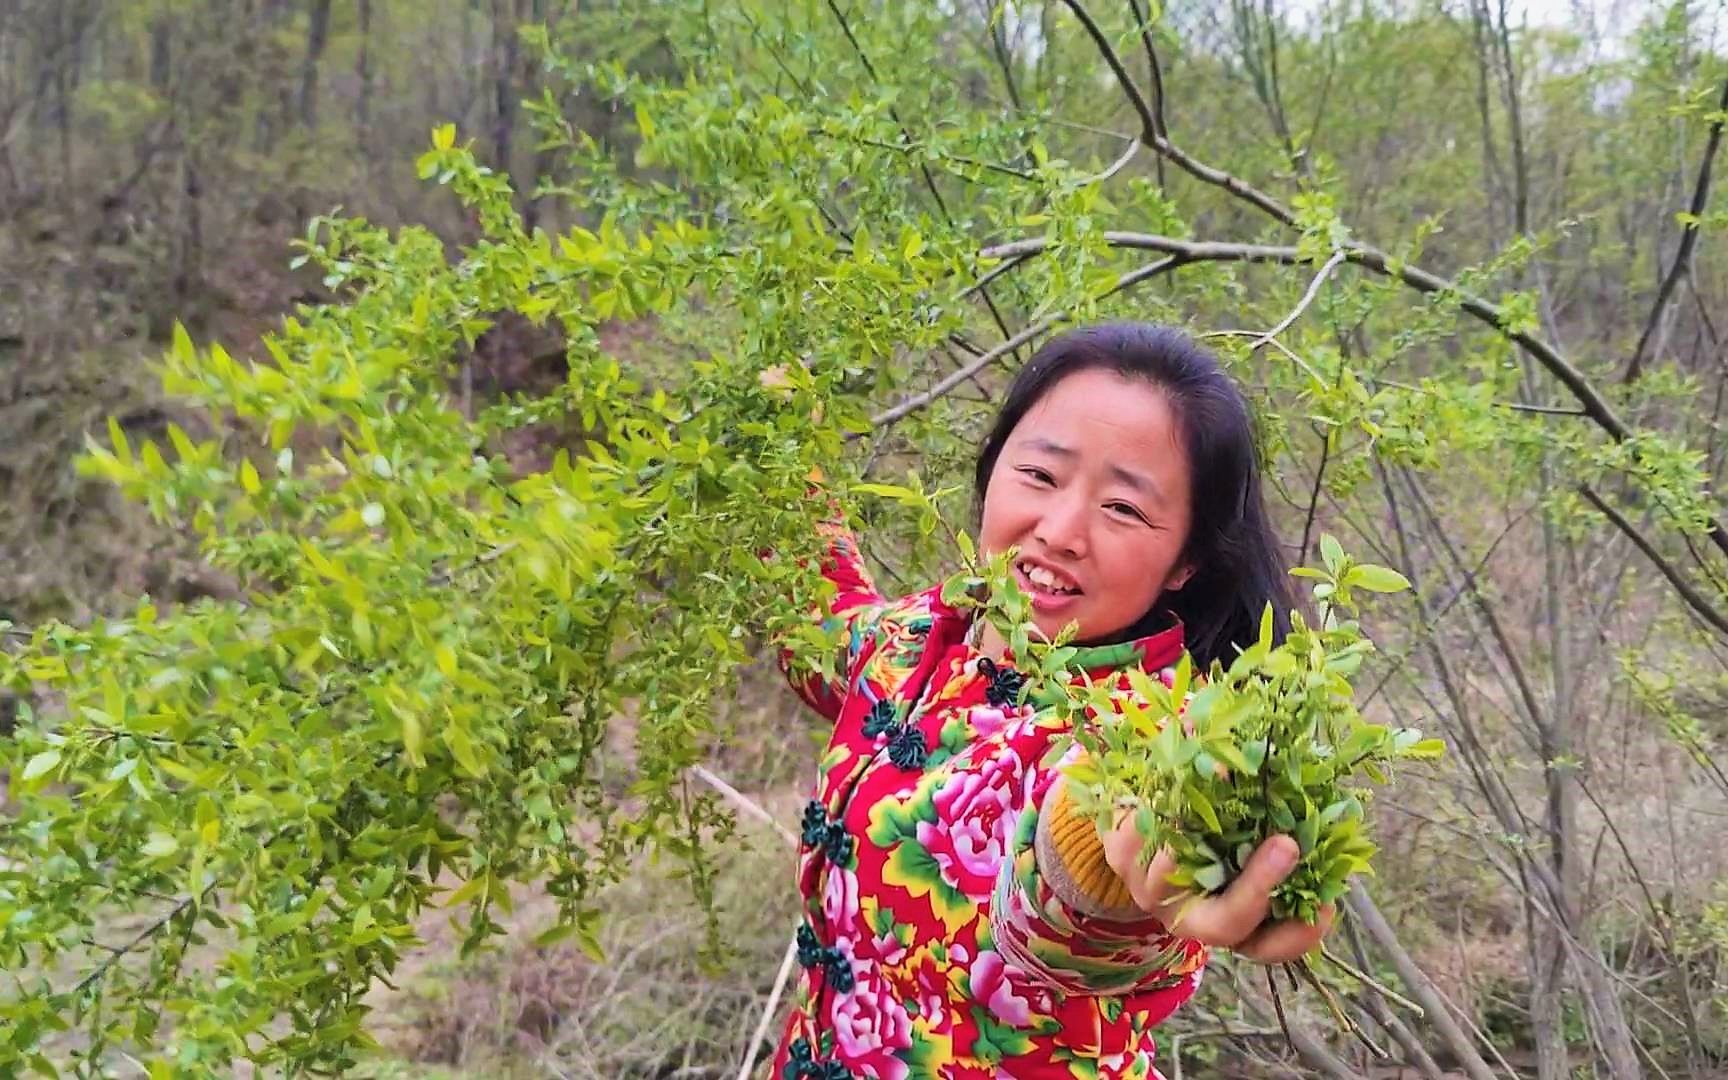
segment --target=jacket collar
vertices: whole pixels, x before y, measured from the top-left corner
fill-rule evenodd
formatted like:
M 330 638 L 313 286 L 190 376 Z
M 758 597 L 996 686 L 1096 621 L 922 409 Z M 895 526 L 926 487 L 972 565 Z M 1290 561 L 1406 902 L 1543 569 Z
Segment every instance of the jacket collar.
M 1115 644 L 1082 647 L 1068 666 L 1073 671 L 1085 670 L 1094 679 L 1135 665 L 1153 673 L 1177 663 L 1184 651 L 1184 625 L 1178 619 L 1173 625 L 1157 633 Z
M 1064 666 L 1077 676 L 1082 672 L 1096 680 L 1136 665 L 1152 674 L 1177 663 L 1185 649 L 1184 626 L 1178 618 L 1173 625 L 1150 635 L 1107 645 L 1081 646 Z M 928 592 L 931 613 L 946 632 L 942 636 L 950 641 L 969 641 L 974 623 L 974 609 L 960 609 L 943 602 L 940 585 Z M 1014 658 L 1009 654 L 1005 659 L 1011 664 Z

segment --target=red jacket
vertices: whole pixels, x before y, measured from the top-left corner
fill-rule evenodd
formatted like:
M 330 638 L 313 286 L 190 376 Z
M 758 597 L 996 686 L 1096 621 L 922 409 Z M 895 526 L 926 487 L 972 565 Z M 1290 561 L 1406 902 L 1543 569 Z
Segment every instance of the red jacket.
M 839 590 L 830 614 L 844 629 L 843 681 L 813 680 L 796 685 L 806 702 L 836 723 L 803 824 L 797 877 L 807 917 L 799 930 L 800 977 L 771 1076 L 778 1080 L 1017 1078 L 1023 1080 L 1154 1078 L 1152 1028 L 1195 992 L 1206 957 L 1203 947 L 1171 938 L 1154 918 L 1114 919 L 1086 913 L 1059 896 L 1034 857 L 1038 818 L 1060 761 L 1046 761 L 1065 725 L 1029 704 L 1015 705 L 1019 676 L 1008 663 L 994 663 L 967 642 L 972 615 L 942 602 L 937 588 L 889 602 L 876 593 L 850 536 L 837 530 L 824 571 Z M 1155 672 L 1177 661 L 1183 646 L 1180 626 L 1138 641 L 1080 650 L 1071 666 L 1097 680 L 1136 664 Z

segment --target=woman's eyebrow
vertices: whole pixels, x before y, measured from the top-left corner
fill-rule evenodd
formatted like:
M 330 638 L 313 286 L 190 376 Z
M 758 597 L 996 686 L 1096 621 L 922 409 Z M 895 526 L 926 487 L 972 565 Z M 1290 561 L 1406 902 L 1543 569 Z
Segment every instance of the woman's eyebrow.
M 1028 449 L 1045 452 L 1057 457 L 1071 459 L 1077 456 L 1077 451 L 1070 447 L 1041 436 L 1028 439 L 1024 445 Z
M 1160 503 L 1164 501 L 1160 488 L 1151 476 L 1126 468 L 1120 465 L 1112 464 L 1108 470 L 1113 478 L 1143 494 L 1154 501 Z

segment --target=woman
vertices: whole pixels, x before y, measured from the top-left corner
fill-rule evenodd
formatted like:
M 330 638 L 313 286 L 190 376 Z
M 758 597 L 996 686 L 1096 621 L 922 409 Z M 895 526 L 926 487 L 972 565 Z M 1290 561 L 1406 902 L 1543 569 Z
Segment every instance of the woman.
M 1075 816 L 1048 748 L 1063 732 L 1059 721 L 1017 702 L 1021 679 L 996 629 L 941 601 L 938 588 L 889 602 L 875 591 L 850 536 L 836 529 L 824 571 L 839 589 L 830 615 L 845 624 L 844 681 L 800 684 L 800 695 L 836 724 L 803 825 L 799 881 L 807 915 L 797 934 L 802 974 L 772 1075 L 779 1080 L 1154 1077 L 1152 1028 L 1194 992 L 1210 945 L 1268 963 L 1297 958 L 1317 943 L 1328 924 L 1266 923 L 1271 891 L 1297 861 L 1291 838 L 1269 837 L 1226 892 L 1193 905 L 1174 928 L 1166 852 L 1141 865 L 1139 837 L 1126 822 L 1101 840 L 1091 822 Z M 1119 323 L 1071 331 L 1048 342 L 1017 377 L 976 462 L 982 553 L 1019 548 L 1014 572 L 1046 636 L 1078 622 L 1074 676 L 1109 677 L 1134 664 L 1165 675 L 1186 647 L 1201 666 L 1255 640 L 1265 604 L 1287 614 L 1292 603 L 1262 500 L 1249 416 L 1240 394 L 1210 354 L 1175 329 Z

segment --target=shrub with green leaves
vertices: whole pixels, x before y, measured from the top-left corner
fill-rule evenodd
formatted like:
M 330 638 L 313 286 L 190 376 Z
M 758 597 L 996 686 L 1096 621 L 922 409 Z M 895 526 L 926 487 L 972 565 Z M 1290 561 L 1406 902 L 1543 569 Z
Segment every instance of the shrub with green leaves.
M 689 785 L 687 768 L 707 755 L 718 706 L 769 633 L 802 647 L 823 636 L 801 616 L 818 602 L 817 581 L 798 567 L 819 545 L 803 496 L 812 465 L 839 456 L 844 428 L 860 428 L 856 349 L 824 349 L 825 361 L 788 364 L 805 346 L 768 318 L 743 325 L 767 339 L 628 370 L 599 339 L 607 317 L 677 316 L 755 281 L 733 257 L 737 242 L 678 216 L 549 235 L 524 229 L 508 184 L 441 128 L 422 166 L 471 206 L 484 235 L 454 261 L 431 233 L 339 219 L 315 222 L 304 251 L 346 302 L 298 311 L 252 360 L 178 334 L 160 369 L 165 389 L 232 437 L 198 439 L 170 426 L 165 442 L 134 445 L 115 424 L 83 464 L 200 541 L 205 558 L 243 585 L 245 599 L 165 610 L 144 598 L 124 617 L 1 629 L 0 684 L 26 702 L 0 749 L 15 781 L 0 844 L 0 1074 L 56 1069 L 42 1042 L 74 1024 L 55 1056 L 88 1071 L 126 1054 L 168 1074 L 226 1074 L 235 1058 L 290 1070 L 347 1070 L 367 1046 L 365 996 L 418 941 L 418 922 L 444 908 L 471 949 L 502 933 L 514 886 L 533 883 L 558 901 L 544 934 L 597 949 L 593 896 L 647 846 L 678 860 L 701 904 L 731 818 Z M 544 398 L 501 400 L 466 417 L 450 392 L 459 358 L 500 314 L 559 323 L 569 378 Z M 510 432 L 543 421 L 572 434 L 545 471 L 514 469 L 501 448 Z M 788 254 L 814 282 L 832 277 L 826 254 Z

